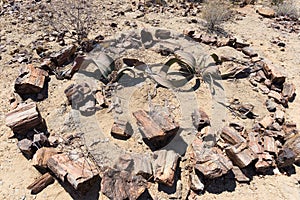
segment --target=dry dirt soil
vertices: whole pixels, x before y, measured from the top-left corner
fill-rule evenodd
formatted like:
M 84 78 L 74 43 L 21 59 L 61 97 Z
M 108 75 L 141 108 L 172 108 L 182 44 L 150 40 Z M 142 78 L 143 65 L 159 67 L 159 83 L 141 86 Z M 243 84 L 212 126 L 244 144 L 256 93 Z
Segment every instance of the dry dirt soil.
M 36 195 L 32 195 L 26 187 L 41 175 L 22 154 L 17 147 L 17 140 L 10 138 L 12 134 L 11 130 L 5 126 L 5 115 L 10 109 L 9 98 L 13 91 L 14 82 L 18 74 L 20 67 L 25 63 L 11 62 L 16 52 L 24 52 L 32 55 L 33 62 L 38 61 L 38 56 L 33 49 L 34 43 L 37 39 L 42 37 L 50 29 L 41 25 L 38 18 L 35 14 L 34 4 L 30 1 L 15 1 L 15 5 L 20 5 L 20 13 L 7 12 L 0 14 L 0 84 L 0 188 L 0 199 L 70 199 L 79 197 L 69 192 L 57 181 Z M 249 5 L 242 8 L 236 6 L 234 9 L 236 14 L 233 18 L 223 24 L 223 28 L 227 33 L 247 41 L 260 57 L 268 59 L 278 66 L 286 74 L 288 82 L 293 82 L 296 86 L 296 93 L 300 92 L 300 34 L 287 30 L 275 29 L 270 26 L 274 19 L 264 18 L 256 13 L 256 9 L 267 3 L 258 1 L 255 5 Z M 181 33 L 188 28 L 199 32 L 203 29 L 201 17 L 201 6 L 198 7 L 200 12 L 195 12 L 194 16 L 189 11 L 186 17 L 182 14 L 185 9 L 179 6 L 177 10 L 175 1 L 171 1 L 168 5 L 175 5 L 173 8 L 160 6 L 147 8 L 145 14 L 137 10 L 138 1 L 119 0 L 107 1 L 96 1 L 98 11 L 92 14 L 96 19 L 90 38 L 101 34 L 106 38 L 114 37 L 115 33 L 131 29 L 130 24 L 137 28 L 157 27 L 167 29 Z M 295 200 L 300 199 L 300 168 L 295 166 L 296 173 L 289 176 L 281 174 L 266 176 L 254 176 L 252 181 L 248 184 L 232 184 L 229 180 L 223 179 L 206 191 L 199 199 L 238 199 Z M 72 132 L 68 119 L 69 106 L 66 105 L 66 98 L 63 91 L 72 82 L 67 80 L 58 80 L 53 76 L 51 76 L 48 93 L 48 98 L 37 103 L 42 115 L 47 122 L 49 134 L 64 136 Z M 247 80 L 231 80 L 223 83 L 227 99 L 237 98 L 242 102 L 252 103 L 255 107 L 253 111 L 263 117 L 267 113 L 264 103 L 267 97 L 255 91 Z M 300 99 L 298 94 L 286 111 L 286 118 L 300 126 Z M 208 86 L 204 86 L 196 92 L 200 105 L 205 107 L 207 98 Z M 112 122 L 112 118 L 103 114 L 101 121 L 104 131 L 108 131 Z M 149 192 L 154 199 L 168 199 L 163 191 L 158 192 L 152 188 Z M 53 51 L 61 48 L 57 43 L 44 41 L 43 46 Z M 205 45 L 200 46 L 208 53 L 219 52 L 218 48 Z M 106 199 L 102 194 L 92 194 L 86 199 Z M 4 10 L 14 10 L 13 6 L 4 8 L 8 1 L 1 1 L 0 8 Z M 283 48 L 279 47 L 271 41 L 280 40 L 287 45 Z M 140 58 L 147 60 L 147 56 L 141 52 Z M 157 98 L 163 96 L 159 89 Z M 118 27 L 112 27 L 111 23 L 116 23 Z M 229 54 L 238 54 L 232 50 Z M 300 8 L 299 0 L 296 7 Z M 245 124 L 252 125 L 247 120 Z M 33 19 L 27 18 L 32 15 Z M 93 189 L 97 191 L 97 186 Z

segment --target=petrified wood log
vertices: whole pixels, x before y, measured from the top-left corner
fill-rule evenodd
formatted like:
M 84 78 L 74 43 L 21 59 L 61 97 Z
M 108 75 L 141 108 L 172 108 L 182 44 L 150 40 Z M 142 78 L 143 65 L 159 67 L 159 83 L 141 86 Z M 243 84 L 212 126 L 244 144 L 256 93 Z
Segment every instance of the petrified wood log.
M 241 143 L 233 146 L 231 146 L 225 149 L 225 151 L 227 155 L 231 160 L 234 164 L 241 168 L 248 166 L 250 163 L 256 159 L 257 159 L 257 156 L 245 143 Z
M 87 158 L 82 157 L 75 160 L 71 160 L 68 155 L 64 154 L 57 154 L 49 158 L 47 164 L 48 167 L 58 178 L 64 182 L 67 181 L 77 190 L 83 193 L 87 192 L 98 176 L 98 172 L 96 166 L 91 162 L 86 159 Z
M 25 134 L 30 130 L 34 128 L 38 125 L 42 123 L 42 118 L 35 103 L 31 101 L 31 103 L 20 105 L 18 107 L 7 114 L 6 115 L 6 126 L 10 127 L 13 131 L 14 133 L 21 134 Z
M 40 192 L 49 185 L 53 183 L 54 183 L 54 179 L 51 175 L 50 173 L 46 173 L 37 179 L 31 184 L 26 188 L 30 190 L 31 190 L 31 194 L 38 194 Z
M 48 168 L 47 167 L 47 162 L 51 156 L 58 154 L 58 150 L 54 148 L 43 147 L 43 148 L 38 149 L 34 155 L 32 161 L 33 166 L 44 169 Z
M 275 100 L 276 103 L 282 104 L 283 103 L 283 99 L 281 94 L 273 90 L 272 90 L 268 93 L 268 97 L 269 97 Z
M 249 139 L 248 144 L 249 148 L 255 153 L 258 154 L 262 153 L 264 150 L 262 146 L 261 147 L 261 143 L 258 133 L 254 132 L 250 132 L 249 134 L 248 132 L 248 141 Z
M 242 171 L 239 167 L 235 166 L 233 166 L 232 171 L 234 175 L 236 180 L 239 182 L 250 182 L 250 180 Z
M 269 153 L 265 152 L 261 154 L 258 154 L 258 160 L 255 165 L 256 171 L 260 173 L 266 173 L 271 169 L 275 167 L 274 159 L 273 158 Z
M 147 187 L 147 181 L 140 176 L 131 176 L 130 172 L 125 171 L 121 171 L 114 169 L 108 169 L 103 173 L 102 177 L 101 186 L 101 192 L 105 195 L 110 199 L 123 200 L 127 199 L 131 200 L 135 200 L 138 199 L 141 194 L 143 194 Z
M 48 76 L 48 73 L 42 69 L 36 68 L 32 65 L 28 65 L 26 66 L 21 68 L 21 69 L 20 73 L 15 82 L 15 87 L 14 85 L 15 91 L 19 94 L 31 94 L 38 93 L 43 89 L 45 82 L 46 76 Z
M 196 139 L 192 144 L 194 161 L 195 163 L 195 169 L 196 169 L 202 173 L 206 178 L 210 178 L 211 179 L 219 177 L 227 173 L 231 170 L 233 166 L 231 161 L 228 158 L 219 148 L 215 147 L 211 148 L 207 148 L 200 139 Z
M 72 57 L 73 58 L 77 48 L 75 45 L 71 45 L 64 48 L 58 52 L 55 52 L 50 55 L 51 61 L 55 63 L 56 65 L 60 67 L 64 64 L 72 61 Z
M 277 150 L 278 151 L 275 143 L 275 139 L 273 137 L 267 136 L 266 135 L 263 137 L 264 143 L 264 151 L 271 153 L 277 154 Z
M 158 114 L 154 114 L 150 117 L 145 111 L 141 110 L 140 110 L 133 113 L 134 116 L 137 120 L 138 124 L 139 124 L 144 135 L 151 143 L 154 147 L 158 148 L 164 146 L 167 142 L 169 137 L 174 136 L 179 128 L 178 124 L 171 119 L 166 113 L 162 112 Z
M 280 70 L 274 65 L 268 62 L 263 62 L 263 69 L 267 77 L 271 80 L 273 84 L 277 85 L 281 85 L 285 82 L 286 76 L 282 74 Z
M 111 135 L 114 136 L 123 138 L 127 138 L 131 136 L 129 133 L 129 130 L 126 130 L 126 127 L 128 127 L 128 122 L 123 120 L 118 120 L 120 119 L 116 120 L 115 121 L 112 127 L 111 131 Z
M 274 122 L 274 119 L 270 116 L 266 116 L 261 120 L 260 119 L 259 123 L 262 127 L 266 129 L 267 128 Z
M 227 127 L 227 126 L 223 128 L 221 134 L 221 138 L 226 142 L 233 145 L 238 144 L 243 142 L 247 142 L 246 141 L 234 128 L 230 127 Z
M 174 177 L 177 166 L 179 155 L 173 151 L 169 150 L 159 150 L 154 153 L 153 169 L 154 179 L 155 181 L 166 185 L 171 187 L 173 185 L 174 181 Z
M 134 175 L 140 175 L 146 179 L 149 179 L 152 175 L 153 171 L 152 168 L 152 164 L 150 158 L 145 155 L 139 155 L 141 154 L 133 156 L 134 167 L 133 172 Z

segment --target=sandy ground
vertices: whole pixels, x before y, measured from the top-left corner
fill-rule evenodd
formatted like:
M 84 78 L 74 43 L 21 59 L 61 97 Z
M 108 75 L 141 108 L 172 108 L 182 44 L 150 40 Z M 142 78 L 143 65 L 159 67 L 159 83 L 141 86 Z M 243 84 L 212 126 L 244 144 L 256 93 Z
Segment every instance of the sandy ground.
M 17 139 L 10 139 L 11 131 L 5 126 L 4 115 L 10 110 L 8 98 L 13 90 L 13 84 L 21 65 L 17 63 L 7 64 L 13 57 L 8 53 L 16 49 L 26 49 L 31 52 L 32 42 L 42 35 L 43 28 L 39 27 L 37 23 L 25 23 L 10 16 L 0 16 L 0 39 L 1 45 L 5 44 L 8 51 L 1 53 L 0 68 L 1 75 L 0 94 L 0 199 L 69 199 L 78 198 L 75 193 L 69 193 L 56 181 L 37 195 L 31 195 L 26 187 L 41 175 L 20 152 L 16 145 Z M 298 58 L 300 54 L 300 35 L 270 28 L 271 19 L 261 18 L 255 11 L 259 5 L 238 8 L 239 12 L 245 14 L 241 20 L 233 20 L 224 24 L 225 31 L 245 40 L 251 44 L 252 48 L 258 52 L 259 56 L 269 59 L 282 69 L 290 81 L 296 85 L 297 91 L 300 91 L 300 62 Z M 249 184 L 240 184 L 224 178 L 219 179 L 217 184 L 210 185 L 207 192 L 198 199 L 246 199 L 287 200 L 300 199 L 300 167 L 295 167 L 296 173 L 290 176 L 283 175 L 263 176 L 255 176 Z M 99 7 L 103 6 L 101 15 L 95 26 L 94 35 L 101 34 L 110 38 L 116 32 L 129 29 L 124 23 L 125 21 L 136 22 L 139 28 L 152 26 L 154 20 L 159 20 L 159 27 L 175 30 L 180 33 L 185 29 L 191 28 L 195 30 L 200 30 L 200 13 L 195 16 L 185 17 L 167 12 L 163 13 L 155 13 L 151 12 L 143 17 L 135 19 L 136 12 L 128 12 L 115 18 L 113 14 L 132 6 L 129 1 L 121 1 L 125 3 L 121 7 L 118 1 L 103 1 Z M 52 76 L 49 85 L 49 98 L 38 103 L 42 116 L 46 119 L 49 133 L 57 135 L 66 135 L 72 132 L 72 128 L 68 124 L 68 115 L 69 107 L 65 111 L 66 99 L 63 94 L 64 89 L 71 83 L 67 81 L 60 81 Z M 254 112 L 262 116 L 267 113 L 263 104 L 267 97 L 254 91 L 247 79 L 224 82 L 227 99 L 238 98 L 243 102 L 252 103 L 255 107 Z M 300 101 L 298 94 L 287 110 L 287 118 L 300 126 L 300 119 L 299 115 Z M 199 104 L 205 106 L 205 87 L 196 92 L 199 99 Z M 286 46 L 283 51 L 276 45 L 270 42 L 277 38 L 285 42 Z M 102 195 L 97 194 L 97 186 L 87 199 L 99 198 L 106 199 Z M 156 193 L 151 190 L 152 197 L 156 199 L 164 199 L 164 192 Z M 111 120 L 104 120 L 104 130 L 109 129 Z M 212 47 L 206 46 L 207 52 L 214 52 L 219 51 Z M 48 48 L 59 48 L 54 43 L 48 43 Z M 119 26 L 115 28 L 110 27 L 111 22 L 116 22 Z M 197 19 L 199 23 L 187 23 L 192 19 Z M 17 21 L 16 26 L 11 23 Z M 251 125 L 251 122 L 244 122 Z

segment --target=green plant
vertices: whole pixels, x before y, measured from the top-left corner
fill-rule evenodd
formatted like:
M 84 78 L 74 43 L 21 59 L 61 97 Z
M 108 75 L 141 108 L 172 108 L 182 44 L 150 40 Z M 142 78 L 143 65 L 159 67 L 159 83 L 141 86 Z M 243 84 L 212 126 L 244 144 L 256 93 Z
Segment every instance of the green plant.
M 203 19 L 206 21 L 206 26 L 208 30 L 212 31 L 216 30 L 217 26 L 221 25 L 221 24 L 229 19 L 231 14 L 229 5 L 225 1 L 221 1 L 213 0 L 212 1 L 208 1 L 205 5 L 202 14 Z

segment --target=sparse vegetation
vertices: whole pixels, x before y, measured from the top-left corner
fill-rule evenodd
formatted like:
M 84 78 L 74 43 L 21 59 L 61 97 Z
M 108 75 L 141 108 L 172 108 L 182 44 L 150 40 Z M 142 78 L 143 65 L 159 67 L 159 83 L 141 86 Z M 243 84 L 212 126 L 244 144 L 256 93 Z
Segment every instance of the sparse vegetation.
M 91 17 L 96 12 L 94 7 L 91 1 L 85 0 L 69 0 L 63 1 L 57 0 L 53 0 L 45 5 L 45 11 L 43 16 L 43 20 L 63 37 L 67 37 L 74 40 L 80 45 L 83 40 L 87 39 L 89 33 L 96 19 Z
M 287 0 L 285 1 L 278 1 L 276 5 L 276 14 L 279 16 L 287 16 L 295 19 L 299 18 L 299 10 L 295 4 L 294 0 Z
M 213 0 L 207 2 L 204 8 L 202 17 L 206 22 L 206 26 L 209 31 L 215 31 L 217 27 L 227 20 L 229 19 L 231 14 L 229 4 L 224 1 L 219 1 Z

